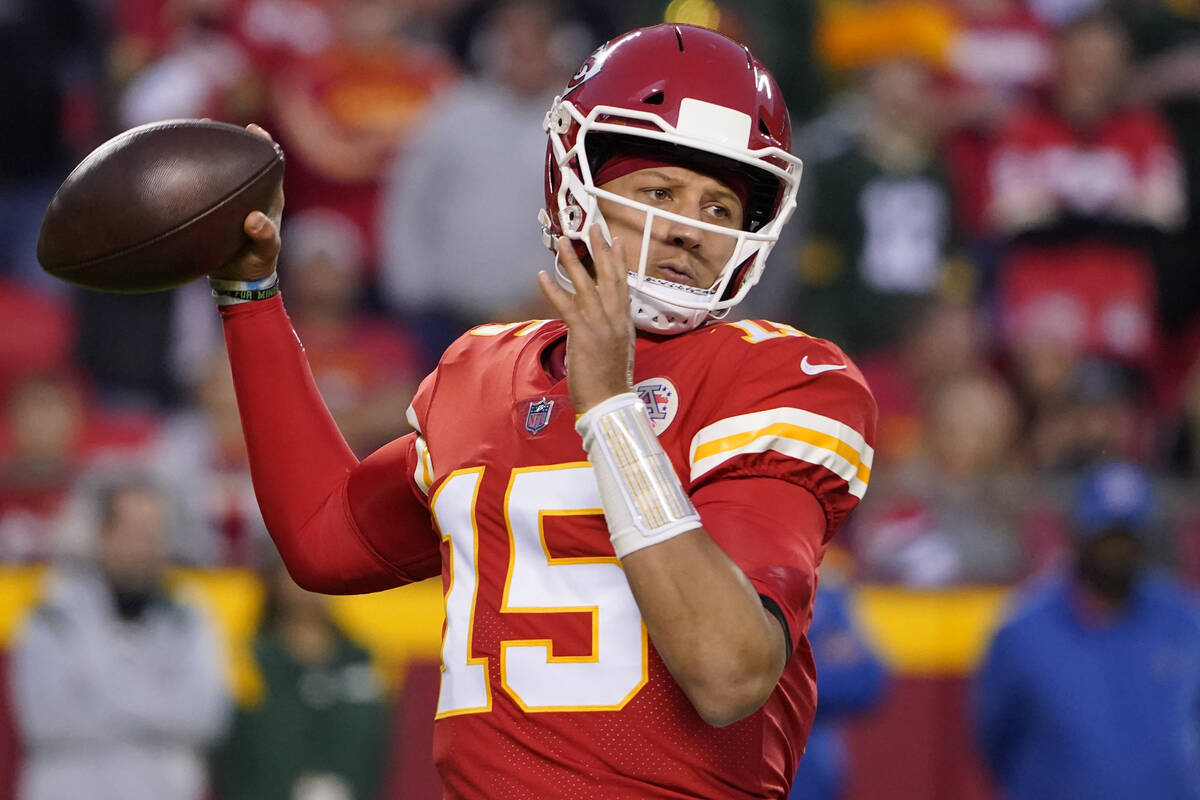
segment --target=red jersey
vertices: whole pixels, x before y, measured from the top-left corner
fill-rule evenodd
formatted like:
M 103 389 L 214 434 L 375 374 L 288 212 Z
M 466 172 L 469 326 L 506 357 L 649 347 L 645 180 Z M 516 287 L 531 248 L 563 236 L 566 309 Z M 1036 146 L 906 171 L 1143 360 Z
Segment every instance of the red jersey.
M 762 596 L 782 611 L 796 648 L 777 689 L 760 711 L 733 725 L 717 729 L 701 721 L 649 642 L 634 599 L 612 549 L 593 475 L 577 433 L 565 380 L 554 380 L 543 366 L 550 350 L 567 332 L 559 320 L 477 327 L 452 346 L 414 399 L 408 420 L 419 432 L 414 483 L 426 494 L 442 540 L 442 574 L 448 597 L 442 673 L 434 754 L 450 796 L 502 798 L 556 797 L 785 797 L 816 709 L 815 671 L 806 636 L 821 549 L 865 491 L 872 455 L 874 404 L 858 371 L 836 347 L 786 327 L 752 321 L 711 326 L 680 336 L 637 339 L 634 380 L 661 442 L 713 538 L 744 571 Z M 776 523 L 744 520 L 704 491 L 724 479 L 784 480 L 817 496 L 826 513 L 826 529 L 806 538 L 788 528 L 789 508 L 763 509 Z
M 448 798 L 783 798 L 787 794 L 816 710 L 815 666 L 806 637 L 822 549 L 866 490 L 873 453 L 875 405 L 860 373 L 836 347 L 786 326 L 749 321 L 712 325 L 674 337 L 638 337 L 634 379 L 659 437 L 711 537 L 745 573 L 769 610 L 778 615 L 794 649 L 774 692 L 759 711 L 723 729 L 706 725 L 669 673 L 649 640 L 629 585 L 610 544 L 596 484 L 577 432 L 565 381 L 545 368 L 567 331 L 559 320 L 476 327 L 453 344 L 419 390 L 407 417 L 416 430 L 357 465 L 326 442 L 271 433 L 319 428 L 325 420 L 303 422 L 291 399 L 314 391 L 271 369 L 293 371 L 300 349 L 273 320 L 270 330 L 253 319 L 282 317 L 274 300 L 222 309 L 239 392 L 245 423 L 255 481 L 269 527 L 297 580 L 324 591 L 366 590 L 441 574 L 446 595 L 442 680 L 435 729 L 435 756 Z M 307 481 L 322 486 L 323 499 L 283 502 L 286 492 Z M 813 496 L 824 511 L 824 524 L 799 516 Z M 295 458 L 281 459 L 266 446 L 276 434 Z M 346 551 L 357 547 L 370 557 L 350 558 Z

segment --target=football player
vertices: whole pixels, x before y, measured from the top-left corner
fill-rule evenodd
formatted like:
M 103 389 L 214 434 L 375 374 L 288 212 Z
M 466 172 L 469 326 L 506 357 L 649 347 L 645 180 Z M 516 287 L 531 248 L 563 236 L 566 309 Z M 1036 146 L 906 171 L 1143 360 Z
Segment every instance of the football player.
M 783 324 L 722 320 L 753 286 L 794 205 L 801 163 L 790 154 L 789 114 L 774 79 L 744 46 L 705 28 L 668 24 L 630 32 L 602 46 L 580 68 L 549 110 L 543 236 L 556 255 L 553 273 L 537 278 L 562 319 L 483 325 L 463 334 L 421 385 L 407 414 L 412 431 L 358 463 L 321 403 L 277 292 L 278 211 L 246 217 L 252 249 L 211 278 L 231 357 L 255 485 L 266 522 L 293 576 L 308 589 L 330 593 L 373 591 L 441 575 L 446 614 L 434 754 L 448 798 L 780 798 L 786 796 L 813 718 L 816 700 L 814 660 L 806 637 L 822 551 L 867 489 L 872 459 L 876 407 L 859 371 L 837 347 Z M 447 235 L 470 235 L 470 220 L 445 220 Z

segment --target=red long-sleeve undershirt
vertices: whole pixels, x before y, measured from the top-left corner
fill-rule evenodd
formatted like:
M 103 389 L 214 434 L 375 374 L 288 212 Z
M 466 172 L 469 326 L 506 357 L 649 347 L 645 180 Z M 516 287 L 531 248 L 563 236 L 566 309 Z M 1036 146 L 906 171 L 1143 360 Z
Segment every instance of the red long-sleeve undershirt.
M 428 511 L 405 480 L 412 474 L 412 435 L 399 438 L 360 463 L 344 440 L 318 392 L 299 341 L 278 296 L 268 300 L 223 307 L 221 313 L 256 495 L 267 527 L 294 580 L 309 590 L 333 594 L 378 591 L 438 573 L 438 540 L 431 527 Z

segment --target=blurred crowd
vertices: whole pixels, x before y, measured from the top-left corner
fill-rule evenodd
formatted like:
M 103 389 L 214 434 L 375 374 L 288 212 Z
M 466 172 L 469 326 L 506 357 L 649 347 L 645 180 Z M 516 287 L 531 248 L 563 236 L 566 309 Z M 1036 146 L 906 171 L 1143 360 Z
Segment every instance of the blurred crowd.
M 203 284 L 143 297 L 75 291 L 41 273 L 34 255 L 40 215 L 66 171 L 95 145 L 129 126 L 172 117 L 204 117 L 267 126 L 288 153 L 282 283 L 322 392 L 354 449 L 363 455 L 403 431 L 403 407 L 446 343 L 474 323 L 550 316 L 532 277 L 548 258 L 535 226 L 542 199 L 543 113 L 575 64 L 598 42 L 623 29 L 663 18 L 706 24 L 748 41 L 776 71 L 792 104 L 798 154 L 806 160 L 802 211 L 742 315 L 780 321 L 840 343 L 864 367 L 881 407 L 881 435 L 871 500 L 844 538 L 865 577 L 922 586 L 1011 581 L 1037 571 L 1063 550 L 1063 481 L 1097 459 L 1127 459 L 1147 466 L 1164 486 L 1162 555 L 1200 576 L 1199 520 L 1185 488 L 1200 472 L 1200 17 L 1167 0 L 905 0 L 717 3 L 679 0 L 669 4 L 386 0 L 20 0 L 1 22 L 4 107 L 19 109 L 0 137 L 0 313 L 8 322 L 0 362 L 5 421 L 0 428 L 0 560 L 45 560 L 60 544 L 46 532 L 80 469 L 101 459 L 145 460 L 187 490 L 190 531 L 177 555 L 194 565 L 248 564 L 263 533 L 246 476 L 240 432 L 218 326 Z
M 617 32 L 663 20 L 709 25 L 748 43 L 776 75 L 791 105 L 797 153 L 805 162 L 801 209 L 740 315 L 787 323 L 840 344 L 860 363 L 880 403 L 880 435 L 871 492 L 841 539 L 856 579 L 918 587 L 1015 583 L 1061 561 L 1072 546 L 1068 488 L 1083 468 L 1116 459 L 1148 470 L 1157 496 L 1145 540 L 1149 557 L 1200 581 L 1200 45 L 1200 6 L 1180 0 L 673 0 L 670 4 L 607 0 L 9 0 L 0 5 L 0 235 L 0 397 L 0 564 L 41 563 L 91 552 L 102 523 L 78 524 L 81 489 L 96 468 L 144 470 L 174 494 L 170 558 L 191 566 L 264 568 L 276 613 L 300 620 L 266 626 L 256 653 L 283 675 L 313 653 L 361 667 L 361 654 L 277 580 L 252 490 L 219 322 L 203 282 L 162 294 L 123 297 L 75 290 L 42 274 L 34 255 L 41 214 L 69 169 L 100 142 L 131 126 L 166 118 L 203 117 L 267 127 L 287 154 L 281 286 L 321 391 L 353 449 L 362 456 L 405 431 L 404 411 L 415 388 L 447 343 L 472 324 L 551 316 L 533 277 L 550 259 L 537 230 L 546 142 L 540 122 L 553 97 L 588 51 Z M 330 697 L 374 697 L 361 669 Z M 361 797 L 328 789 L 317 777 L 305 798 Z M 243 785 L 227 797 L 275 795 Z

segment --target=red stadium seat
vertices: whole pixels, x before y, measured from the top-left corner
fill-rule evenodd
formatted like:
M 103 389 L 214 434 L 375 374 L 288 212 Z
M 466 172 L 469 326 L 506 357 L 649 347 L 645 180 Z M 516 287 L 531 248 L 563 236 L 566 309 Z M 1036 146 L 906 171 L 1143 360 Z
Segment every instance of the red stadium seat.
M 51 372 L 69 366 L 75 333 L 75 323 L 70 308 L 61 300 L 33 290 L 19 282 L 8 279 L 0 279 L 0 319 L 4 320 L 5 336 L 0 338 L 0 391 L 6 390 L 18 376 L 31 372 Z

